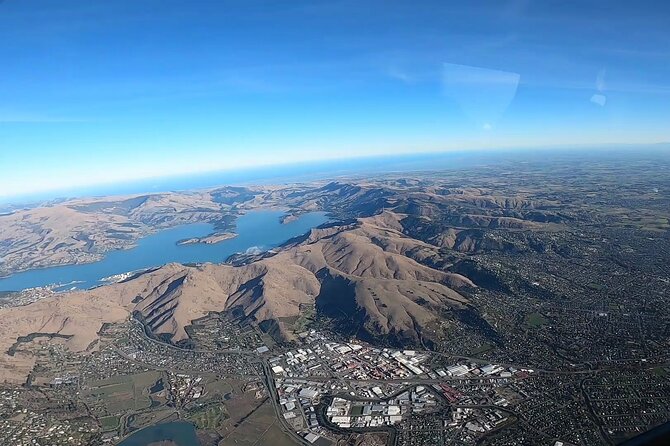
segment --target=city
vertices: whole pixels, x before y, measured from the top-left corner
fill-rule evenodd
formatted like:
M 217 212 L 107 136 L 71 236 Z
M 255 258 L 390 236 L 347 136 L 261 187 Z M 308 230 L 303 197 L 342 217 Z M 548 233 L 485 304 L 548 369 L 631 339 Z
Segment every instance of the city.
M 216 321 L 219 340 L 242 336 L 259 342 L 245 348 L 225 344 L 226 349 L 203 349 L 192 336 L 193 348 L 179 348 L 148 337 L 136 319 L 103 328 L 98 349 L 85 358 L 43 341 L 31 346 L 40 359 L 31 376 L 30 388 L 6 388 L 2 390 L 2 441 L 18 445 L 52 444 L 101 444 L 116 442 L 142 426 L 174 420 L 187 420 L 219 440 L 235 433 L 236 425 L 230 423 L 236 407 L 252 411 L 269 404 L 280 422 L 269 425 L 298 444 L 335 445 L 354 437 L 401 446 L 428 444 L 548 444 L 561 445 L 600 444 L 599 429 L 604 429 L 612 439 L 664 421 L 669 415 L 670 370 L 667 365 L 640 362 L 628 364 L 627 371 L 585 368 L 535 370 L 518 364 L 499 364 L 426 351 L 379 348 L 360 341 L 349 341 L 313 329 L 300 333 L 294 346 L 264 345 L 260 342 L 265 335 L 213 314 L 194 327 L 207 327 Z M 209 337 L 209 347 L 219 342 Z

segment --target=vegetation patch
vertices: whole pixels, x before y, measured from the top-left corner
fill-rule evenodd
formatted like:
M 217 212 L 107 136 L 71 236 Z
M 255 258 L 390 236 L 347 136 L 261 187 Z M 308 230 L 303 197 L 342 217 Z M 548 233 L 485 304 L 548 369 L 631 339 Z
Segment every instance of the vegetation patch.
M 198 429 L 218 429 L 228 417 L 225 408 L 222 404 L 213 403 L 213 404 L 195 410 L 188 415 L 188 419 L 193 422 Z
M 109 417 L 104 417 L 100 418 L 100 421 L 102 429 L 104 432 L 116 430 L 118 428 L 120 420 L 118 416 L 107 416 Z
M 526 315 L 525 324 L 529 327 L 540 327 L 548 324 L 548 320 L 539 312 L 534 312 Z

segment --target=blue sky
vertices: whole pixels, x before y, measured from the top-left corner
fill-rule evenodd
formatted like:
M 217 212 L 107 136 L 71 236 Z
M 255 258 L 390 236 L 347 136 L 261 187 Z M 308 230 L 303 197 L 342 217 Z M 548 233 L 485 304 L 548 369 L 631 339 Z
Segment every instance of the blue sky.
M 370 155 L 506 147 L 536 147 L 569 144 L 622 143 L 652 143 L 670 140 L 670 5 L 666 2 L 511 0 L 507 1 L 301 0 L 291 1 L 113 0 L 0 0 L 0 196 L 139 178 L 299 161 Z

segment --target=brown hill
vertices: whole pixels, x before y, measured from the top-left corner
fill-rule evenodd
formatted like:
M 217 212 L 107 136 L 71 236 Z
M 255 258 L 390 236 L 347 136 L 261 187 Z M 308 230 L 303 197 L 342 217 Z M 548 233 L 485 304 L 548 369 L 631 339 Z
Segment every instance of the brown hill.
M 432 269 L 404 255 L 410 253 L 432 253 L 436 248 L 408 237 L 393 228 L 399 217 L 389 214 L 377 218 L 363 219 L 356 224 L 313 230 L 307 239 L 287 248 L 275 255 L 241 266 L 207 264 L 196 268 L 170 264 L 125 282 L 90 290 L 58 295 L 24 306 L 0 310 L 0 379 L 23 380 L 33 365 L 32 358 L 20 352 L 11 357 L 5 353 L 18 337 L 34 333 L 55 333 L 71 336 L 64 342 L 73 350 L 84 351 L 96 338 L 102 323 L 122 321 L 134 312 L 142 317 L 150 330 L 175 342 L 186 338 L 185 327 L 208 312 L 226 310 L 273 328 L 273 334 L 290 340 L 293 335 L 290 322 L 300 315 L 300 305 L 316 303 L 322 314 L 356 325 L 360 334 L 418 341 L 425 333 L 427 326 L 439 317 L 439 311 L 450 308 L 462 308 L 467 301 L 456 289 L 474 286 L 465 276 Z

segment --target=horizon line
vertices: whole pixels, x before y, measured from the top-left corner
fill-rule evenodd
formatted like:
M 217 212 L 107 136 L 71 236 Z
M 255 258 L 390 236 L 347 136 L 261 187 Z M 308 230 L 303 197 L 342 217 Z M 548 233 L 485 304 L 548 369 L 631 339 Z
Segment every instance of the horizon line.
M 587 143 L 544 145 L 532 145 L 470 148 L 464 149 L 453 148 L 441 150 L 431 150 L 412 152 L 400 152 L 386 155 L 382 154 L 363 154 L 359 155 L 301 159 L 283 162 L 265 162 L 200 170 L 195 170 L 157 175 L 135 176 L 117 180 L 76 184 L 60 187 L 39 189 L 20 194 L 13 194 L 3 195 L 0 190 L 0 204 L 7 205 L 16 204 L 25 204 L 31 201 L 45 201 L 61 199 L 92 198 L 106 196 L 94 194 L 89 195 L 81 194 L 67 196 L 68 193 L 74 193 L 78 190 L 88 188 L 97 188 L 156 180 L 176 179 L 212 175 L 222 173 L 254 171 L 273 167 L 304 166 L 333 163 L 351 160 L 398 159 L 410 157 L 433 156 L 439 156 L 457 154 L 478 154 L 490 152 L 502 153 L 509 152 L 522 152 L 530 150 L 550 151 L 555 150 L 574 150 L 587 148 L 596 151 L 606 149 L 619 149 L 641 147 L 648 149 L 666 146 L 670 150 L 670 141 L 640 143 Z M 226 185 L 240 184 L 240 182 L 231 182 L 205 187 L 148 191 L 120 195 L 130 195 L 153 194 L 189 190 L 204 190 Z M 39 195 L 53 195 L 48 199 L 38 199 Z M 23 202 L 14 200 L 25 200 Z

